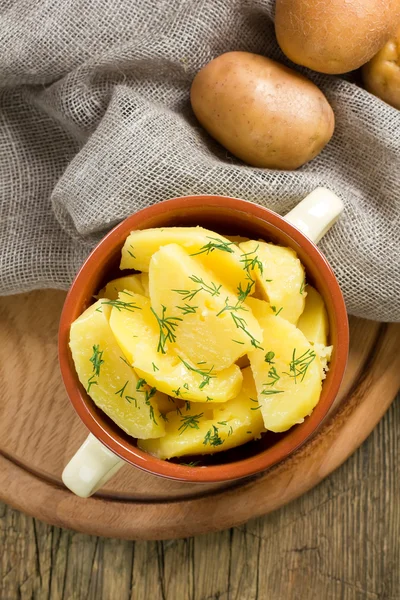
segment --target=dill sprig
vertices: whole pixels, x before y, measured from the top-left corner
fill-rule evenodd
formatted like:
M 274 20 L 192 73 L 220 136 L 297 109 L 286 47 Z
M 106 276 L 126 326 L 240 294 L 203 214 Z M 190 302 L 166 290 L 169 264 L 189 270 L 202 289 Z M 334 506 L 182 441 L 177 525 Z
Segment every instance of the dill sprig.
M 153 372 L 159 371 L 159 369 L 155 363 L 153 361 L 152 364 Z
M 238 294 L 238 302 L 244 302 L 248 296 L 252 291 L 255 284 L 255 280 L 253 279 L 249 273 L 248 274 L 247 272 L 246 277 L 249 281 L 248 281 L 245 289 L 242 288 L 242 284 L 241 282 L 237 288 Z
M 270 395 L 274 395 L 278 394 L 283 393 L 283 390 L 276 390 L 270 389 L 268 390 L 264 390 L 260 393 L 263 395 L 270 396 Z
M 256 410 L 261 409 L 261 406 L 258 402 L 258 400 L 251 398 L 250 399 L 251 401 L 257 404 L 257 406 L 255 407 L 251 407 L 250 411 L 251 410 L 253 411 Z
M 308 349 L 300 356 L 296 358 L 296 348 L 293 348 L 292 359 L 289 365 L 290 373 L 284 372 L 288 375 L 294 379 L 295 384 L 297 384 L 297 378 L 301 378 L 299 382 L 303 381 L 309 367 L 311 363 L 315 360 L 316 356 L 315 350 Z
M 219 429 L 214 425 L 212 425 L 212 428 L 208 430 L 205 436 L 203 441 L 203 445 L 217 446 L 221 445 L 225 442 L 220 437 L 218 431 L 219 433 Z
M 268 378 L 272 380 L 271 381 L 263 384 L 263 385 L 268 386 L 272 386 L 280 380 L 280 377 L 277 372 L 275 367 L 271 367 L 268 373 Z
M 120 357 L 120 358 L 127 366 L 132 367 L 132 365 L 127 361 L 125 357 L 121 356 Z
M 150 418 L 156 425 L 158 424 L 155 418 L 154 409 L 152 405 L 150 403 L 150 399 L 155 395 L 157 391 L 155 387 L 153 387 L 149 389 L 151 390 L 146 390 L 144 391 L 145 395 L 145 402 L 149 407 Z
M 98 382 L 94 380 L 94 379 L 96 375 L 94 373 L 88 380 L 87 392 L 89 395 L 90 391 L 90 388 L 94 385 L 98 385 Z
M 250 339 L 251 340 L 251 344 L 254 348 L 263 350 L 262 346 L 260 344 L 247 328 L 247 323 L 245 319 L 237 315 L 233 312 L 230 312 L 231 316 L 237 328 L 242 330 Z
M 190 314 L 194 314 L 198 308 L 198 306 L 191 306 L 186 303 L 185 304 L 184 306 L 178 306 L 175 308 L 180 309 L 183 315 Z
M 278 311 L 276 307 L 277 306 L 272 306 L 271 304 L 271 308 L 275 314 L 275 316 L 278 316 L 283 309 L 283 305 Z
M 189 428 L 195 429 L 199 429 L 199 421 L 201 417 L 202 417 L 204 413 L 199 413 L 201 414 L 193 415 L 186 415 L 182 417 L 181 421 L 182 423 L 178 429 L 180 432 L 179 436 L 180 435 L 181 435 Z
M 129 312 L 133 312 L 136 310 L 141 310 L 141 307 L 137 306 L 134 302 L 126 302 L 118 299 L 116 300 L 110 300 L 104 301 L 100 304 L 109 305 L 115 308 L 120 312 L 123 310 L 125 310 Z
M 273 361 L 274 356 L 275 358 L 275 353 L 272 351 L 268 351 L 265 355 L 264 361 L 269 364 L 275 364 Z
M 303 295 L 304 290 L 307 284 L 306 283 L 306 279 L 304 278 L 301 284 L 300 289 L 300 294 Z
M 163 353 L 161 354 L 166 354 L 165 345 L 167 341 L 173 343 L 176 339 L 175 330 L 178 325 L 178 322 L 183 320 L 178 317 L 169 317 L 165 316 L 166 311 L 166 307 L 162 304 L 162 314 L 160 318 L 151 306 L 151 309 L 156 319 L 159 326 L 159 340 L 157 348 L 157 351 Z
M 119 395 L 122 398 L 124 394 L 126 386 L 128 385 L 129 381 L 127 380 L 120 390 L 119 389 L 116 393 L 115 391 L 115 395 Z
M 179 464 L 183 466 L 194 467 L 198 466 L 200 463 L 201 465 L 200 461 L 193 461 L 188 463 L 180 462 Z
M 259 247 L 259 243 L 254 250 L 246 253 L 243 253 L 240 262 L 244 263 L 243 267 L 249 274 L 250 270 L 254 271 L 257 266 L 262 276 L 263 272 L 263 265 L 256 254 Z M 252 259 L 251 255 L 255 255 Z
M 93 354 L 91 358 L 88 360 L 92 363 L 93 367 L 94 375 L 98 376 L 100 375 L 100 371 L 101 365 L 105 362 L 102 358 L 103 354 L 104 351 L 100 351 L 99 346 L 100 345 L 93 345 Z
M 201 291 L 208 293 L 212 296 L 216 296 L 220 294 L 220 290 L 223 284 L 218 285 L 214 282 L 210 282 L 210 284 L 208 284 L 201 278 L 195 275 L 190 276 L 189 279 L 195 283 L 199 284 L 200 287 L 191 290 L 175 289 L 171 290 L 179 294 L 184 298 L 182 299 L 190 301 Z
M 136 385 L 136 390 L 138 391 L 145 385 L 147 385 L 147 383 L 145 379 L 143 378 L 139 378 Z
M 233 253 L 234 252 L 231 246 L 234 245 L 232 242 L 227 241 L 216 238 L 209 236 L 206 238 L 212 240 L 201 247 L 198 252 L 189 255 L 192 256 L 200 255 L 204 253 L 209 254 L 215 250 L 218 250 L 229 253 Z
M 128 254 L 133 258 L 137 258 L 136 257 L 132 251 L 128 249 L 127 250 Z M 131 244 L 130 243 L 130 248 L 134 249 L 133 248 L 133 245 Z
M 216 376 L 213 372 L 214 366 L 207 370 L 200 369 L 193 367 L 188 363 L 180 357 L 178 357 L 187 369 L 200 375 L 203 377 L 203 381 L 199 384 L 199 389 L 203 389 L 206 385 L 209 385 L 211 379 L 216 377 Z
M 132 400 L 135 404 L 135 408 L 137 408 L 137 399 L 134 397 L 126 395 L 125 398 L 128 402 L 128 403 L 132 403 Z
M 228 296 L 225 300 L 225 304 L 224 308 L 219 311 L 216 316 L 220 315 L 226 311 L 237 311 L 242 310 L 247 312 L 248 310 L 246 307 L 242 306 L 242 301 L 238 300 L 236 304 L 234 305 L 229 305 L 229 298 Z

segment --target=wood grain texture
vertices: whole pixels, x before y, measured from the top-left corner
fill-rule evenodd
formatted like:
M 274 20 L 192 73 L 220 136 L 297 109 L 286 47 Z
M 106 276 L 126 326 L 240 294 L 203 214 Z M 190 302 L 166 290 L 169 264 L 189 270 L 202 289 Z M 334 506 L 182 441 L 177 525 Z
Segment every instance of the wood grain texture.
M 72 410 L 63 390 L 58 371 L 55 346 L 58 318 L 64 297 L 64 293 L 47 291 L 0 300 L 0 339 L 5 342 L 0 346 L 0 377 L 3 387 L 0 402 L 0 498 L 23 511 L 56 525 L 73 528 L 82 532 L 134 539 L 161 539 L 186 536 L 225 528 L 245 522 L 250 518 L 276 509 L 314 486 L 337 467 L 360 445 L 388 408 L 400 384 L 400 356 L 397 350 L 400 327 L 351 319 L 351 353 L 345 380 L 333 413 L 316 436 L 285 462 L 259 476 L 238 483 L 211 486 L 184 484 L 160 479 L 127 466 L 95 497 L 85 500 L 75 497 L 62 486 L 60 478 L 62 467 L 84 438 L 87 432 Z
M 399 500 L 400 396 L 363 445 L 344 465 L 307 494 L 275 512 L 224 532 L 207 534 L 199 537 L 161 542 L 133 542 L 94 537 L 52 527 L 0 504 L 0 599 L 5 600 L 302 600 L 396 600 L 400 597 L 400 504 Z

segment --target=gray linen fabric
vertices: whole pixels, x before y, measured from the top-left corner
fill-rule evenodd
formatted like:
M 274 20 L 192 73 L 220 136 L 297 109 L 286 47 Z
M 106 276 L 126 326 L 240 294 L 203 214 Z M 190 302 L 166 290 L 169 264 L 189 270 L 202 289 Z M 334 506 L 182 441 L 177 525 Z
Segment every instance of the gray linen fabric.
M 0 0 L 0 294 L 10 294 L 38 288 L 67 288 L 88 252 L 108 229 L 136 210 L 170 197 L 189 194 L 214 193 L 243 197 L 285 214 L 305 195 L 321 184 L 333 190 L 345 201 L 345 214 L 320 244 L 341 282 L 350 314 L 381 320 L 400 320 L 400 266 L 398 246 L 400 229 L 400 113 L 354 84 L 354 78 L 325 76 L 290 65 L 308 76 L 324 91 L 336 114 L 336 129 L 331 142 L 315 160 L 296 171 L 288 172 L 252 168 L 233 158 L 200 128 L 190 109 L 189 88 L 195 73 L 209 60 L 226 51 L 239 49 L 259 53 L 289 64 L 278 48 L 273 31 L 273 0 Z

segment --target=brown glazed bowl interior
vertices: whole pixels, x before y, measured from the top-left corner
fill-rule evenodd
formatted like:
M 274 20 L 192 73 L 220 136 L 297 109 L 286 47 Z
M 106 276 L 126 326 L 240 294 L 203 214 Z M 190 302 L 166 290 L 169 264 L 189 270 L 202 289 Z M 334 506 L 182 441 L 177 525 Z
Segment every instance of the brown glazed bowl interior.
M 349 336 L 347 315 L 343 298 L 337 281 L 327 261 L 314 244 L 298 230 L 278 215 L 256 204 L 238 199 L 219 196 L 189 196 L 165 201 L 144 209 L 129 217 L 112 230 L 98 245 L 90 255 L 75 278 L 65 302 L 60 322 L 59 337 L 59 358 L 62 375 L 68 395 L 78 414 L 89 430 L 107 447 L 130 464 L 154 474 L 184 481 L 197 482 L 212 482 L 233 480 L 260 472 L 282 460 L 302 445 L 316 430 L 326 415 L 336 396 L 343 376 L 347 360 Z M 241 235 L 256 239 L 260 238 L 294 248 L 306 270 L 308 282 L 316 287 L 324 299 L 328 314 L 330 327 L 330 342 L 334 347 L 329 371 L 323 385 L 320 401 L 310 416 L 284 434 L 265 433 L 259 441 L 250 442 L 243 446 L 207 457 L 195 457 L 201 465 L 193 467 L 182 465 L 177 461 L 163 461 L 153 457 L 137 448 L 135 439 L 125 434 L 90 399 L 77 377 L 68 343 L 70 325 L 93 301 L 93 296 L 110 279 L 126 273 L 119 272 L 120 251 L 127 236 L 133 230 L 165 226 L 193 226 L 200 225 L 222 234 Z M 185 463 L 192 459 L 185 457 Z

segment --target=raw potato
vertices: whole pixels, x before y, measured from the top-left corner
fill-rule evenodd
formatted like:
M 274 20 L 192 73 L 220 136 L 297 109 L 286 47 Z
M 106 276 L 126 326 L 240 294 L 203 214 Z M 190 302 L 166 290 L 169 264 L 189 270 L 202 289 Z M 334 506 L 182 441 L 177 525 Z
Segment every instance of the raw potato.
M 334 114 L 323 93 L 308 79 L 284 66 L 264 56 L 243 52 L 228 52 L 211 61 L 196 75 L 191 88 L 191 104 L 196 117 L 209 134 L 240 159 L 253 166 L 282 169 L 295 169 L 317 156 L 330 139 L 334 129 Z
M 148 272 L 151 258 L 161 247 L 172 243 L 179 244 L 185 251 L 199 262 L 207 269 L 212 270 L 222 282 L 235 291 L 240 284 L 245 285 L 246 277 L 241 261 L 241 253 L 237 246 L 226 238 L 216 233 L 201 227 L 168 227 L 134 231 L 128 236 L 122 250 L 120 269 L 135 269 L 141 271 Z
M 395 108 L 400 109 L 400 27 L 395 36 L 387 42 L 385 46 L 363 67 L 362 72 L 364 83 L 367 90 L 380 98 Z
M 270 303 L 273 312 L 292 323 L 296 324 L 304 308 L 306 293 L 304 288 L 305 280 L 305 270 L 293 249 L 259 241 L 250 241 L 240 244 L 240 248 L 244 254 L 251 271 L 251 275 L 256 278 L 258 289 L 263 298 Z
M 171 349 L 171 345 L 165 344 L 166 354 L 157 351 L 160 330 L 155 317 L 151 310 L 149 299 L 139 295 L 132 294 L 128 295 L 123 292 L 118 296 L 121 302 L 134 302 L 138 310 L 119 310 L 113 306 L 110 319 L 110 326 L 121 349 L 129 363 L 133 364 L 135 370 L 148 384 L 169 395 L 184 400 L 188 399 L 200 402 L 224 402 L 236 396 L 240 389 L 242 382 L 242 375 L 238 366 L 234 365 L 218 373 L 212 372 L 211 379 L 187 368 L 180 358 Z M 206 374 L 211 366 L 193 364 L 182 354 L 181 358 L 194 369 L 202 370 Z
M 298 321 L 297 326 L 303 333 L 308 341 L 313 344 L 319 344 L 326 346 L 328 342 L 329 325 L 327 313 L 323 299 L 317 290 L 309 284 L 306 288 L 307 294 L 304 310 Z
M 152 256 L 149 273 L 150 285 L 150 296 L 152 307 L 160 319 L 165 308 L 165 316 L 178 319 L 175 332 L 176 340 L 176 352 L 180 352 L 195 364 L 203 363 L 217 372 L 227 368 L 239 358 L 258 345 L 262 334 L 261 330 L 250 309 L 245 306 L 233 311 L 239 300 L 221 282 L 214 273 L 206 270 L 179 246 L 174 243 L 163 247 Z
M 158 391 L 150 397 L 150 388 L 143 386 L 137 389 L 139 379 L 134 370 L 125 362 L 123 354 L 116 341 L 110 328 L 109 321 L 111 305 L 104 304 L 105 300 L 99 300 L 91 306 L 71 325 L 70 334 L 70 346 L 77 373 L 80 381 L 96 405 L 103 411 L 124 431 L 134 437 L 146 438 L 163 436 L 165 432 L 164 423 L 160 418 L 156 403 L 161 395 Z
M 126 290 L 136 293 L 146 295 L 144 286 L 142 280 L 142 274 L 136 274 L 134 275 L 126 276 L 115 279 L 107 283 L 105 287 L 101 289 L 97 295 L 98 299 L 105 298 L 111 300 L 117 300 L 119 292 Z
M 306 416 L 310 414 L 319 401 L 321 390 L 321 367 L 319 358 L 302 332 L 293 325 L 279 316 L 266 315 L 258 319 L 264 331 L 263 344 L 264 350 L 256 350 L 248 354 L 255 381 L 265 427 L 274 432 L 284 432 L 294 425 L 303 421 Z M 304 371 L 304 377 L 299 373 Z
M 400 19 L 400 2 L 396 0 L 327 0 L 323 3 L 312 0 L 276 0 L 275 27 L 277 40 L 282 50 L 291 61 L 323 73 L 338 74 L 348 72 L 358 68 L 372 58 L 393 34 Z
M 251 369 L 243 369 L 243 385 L 238 395 L 221 406 L 216 407 L 207 405 L 191 403 L 188 409 L 167 413 L 166 435 L 158 440 L 139 440 L 138 445 L 141 449 L 161 459 L 190 455 L 206 454 L 223 451 L 246 443 L 258 437 L 265 431 L 263 421 L 256 398 L 256 391 Z

